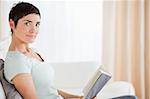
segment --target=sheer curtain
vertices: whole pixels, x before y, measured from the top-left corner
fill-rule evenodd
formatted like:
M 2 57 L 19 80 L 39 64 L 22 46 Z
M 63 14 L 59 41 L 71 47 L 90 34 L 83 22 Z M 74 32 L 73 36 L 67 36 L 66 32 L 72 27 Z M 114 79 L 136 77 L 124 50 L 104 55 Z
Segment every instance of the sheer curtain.
M 119 1 L 115 0 L 117 1 L 104 1 L 103 12 L 104 17 L 103 26 L 103 55 L 102 62 L 111 73 L 112 73 L 113 77 L 112 81 L 123 80 L 123 81 L 127 81 L 132 83 L 135 89 L 137 97 L 140 99 L 150 99 L 150 66 L 150 35 L 150 1 L 136 0 L 127 0 Z

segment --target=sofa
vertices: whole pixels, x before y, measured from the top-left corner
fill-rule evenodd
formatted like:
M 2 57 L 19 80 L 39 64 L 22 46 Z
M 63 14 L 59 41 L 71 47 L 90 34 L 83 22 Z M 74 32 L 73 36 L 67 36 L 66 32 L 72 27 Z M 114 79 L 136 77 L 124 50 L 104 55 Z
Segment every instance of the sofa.
M 82 90 L 94 73 L 99 66 L 100 65 L 96 62 L 92 61 L 87 61 L 83 62 L 71 62 L 55 63 L 51 63 L 55 71 L 55 80 L 54 80 L 56 87 L 65 91 L 75 94 L 79 95 L 83 95 Z M 102 89 L 97 96 L 97 99 L 108 99 L 112 98 L 117 99 L 136 99 L 135 95 L 135 91 L 134 88 L 131 83 L 123 81 L 114 81 L 116 82 L 109 81 Z M 11 38 L 6 38 L 2 40 L 0 40 L 0 59 L 4 59 L 8 48 L 8 46 L 11 40 Z M 0 80 L 0 99 L 6 99 L 6 98 L 3 87 Z
M 72 93 L 78 95 L 83 95 L 82 91 L 83 87 L 87 84 L 88 81 L 92 76 L 98 67 L 99 65 L 95 62 L 66 62 L 64 63 L 51 63 L 55 71 L 55 81 L 54 79 L 55 85 L 56 87 L 67 92 Z M 97 99 L 108 99 L 113 98 L 117 99 L 118 96 L 119 97 L 127 97 L 132 96 L 132 98 L 118 98 L 119 99 L 136 99 L 135 94 L 134 88 L 133 87 L 131 83 L 122 81 L 117 81 L 115 82 L 108 82 L 99 93 L 97 96 Z M 0 99 L 6 99 L 4 91 L 2 86 L 0 82 Z

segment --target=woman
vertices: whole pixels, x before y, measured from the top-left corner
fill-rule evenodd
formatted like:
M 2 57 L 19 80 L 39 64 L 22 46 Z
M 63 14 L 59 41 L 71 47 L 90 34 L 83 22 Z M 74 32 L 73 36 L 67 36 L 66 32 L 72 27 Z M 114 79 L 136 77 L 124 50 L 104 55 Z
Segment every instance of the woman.
M 36 52 L 33 49 L 29 48 L 29 44 L 33 42 L 34 42 L 39 30 L 41 16 L 39 11 L 38 8 L 33 5 L 29 3 L 24 2 L 20 2 L 14 6 L 11 10 L 9 14 L 9 22 L 12 33 L 12 41 L 9 48 L 5 61 L 4 72 L 5 76 L 9 83 L 13 84 L 24 99 L 59 99 L 63 98 L 67 99 L 71 98 L 80 99 L 82 98 L 82 96 L 78 96 L 67 93 L 60 90 L 58 90 L 54 87 L 53 80 L 54 76 L 54 72 L 51 66 L 46 62 L 44 60 L 40 55 L 40 54 Z

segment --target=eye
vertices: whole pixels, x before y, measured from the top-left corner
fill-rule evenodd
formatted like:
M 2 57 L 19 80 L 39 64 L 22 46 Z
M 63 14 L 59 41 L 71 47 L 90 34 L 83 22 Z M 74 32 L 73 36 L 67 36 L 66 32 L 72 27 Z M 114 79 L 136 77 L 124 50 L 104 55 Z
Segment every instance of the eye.
M 25 25 L 28 26 L 30 25 L 30 22 L 26 22 Z
M 38 23 L 37 22 L 36 27 L 39 27 L 40 25 L 40 23 Z

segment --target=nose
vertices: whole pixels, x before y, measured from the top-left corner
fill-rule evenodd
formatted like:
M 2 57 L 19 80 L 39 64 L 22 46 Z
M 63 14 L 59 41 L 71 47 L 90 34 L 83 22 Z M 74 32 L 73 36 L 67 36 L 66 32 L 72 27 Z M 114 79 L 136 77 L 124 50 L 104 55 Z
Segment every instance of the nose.
M 33 25 L 32 27 L 31 25 L 30 32 L 32 33 L 36 33 L 37 31 L 37 27 Z

